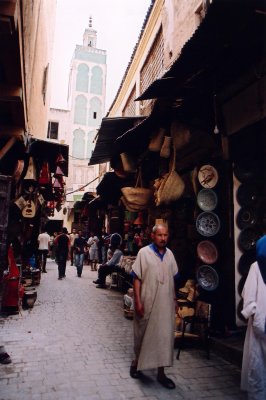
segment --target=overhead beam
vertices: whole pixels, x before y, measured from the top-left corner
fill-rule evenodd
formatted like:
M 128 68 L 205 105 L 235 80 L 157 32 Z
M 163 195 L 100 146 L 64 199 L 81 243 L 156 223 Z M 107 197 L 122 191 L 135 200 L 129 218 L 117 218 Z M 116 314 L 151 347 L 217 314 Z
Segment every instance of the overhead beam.
M 9 1 L 1 0 L 0 5 L 0 16 L 10 17 L 14 17 L 16 8 L 16 1 Z
M 22 88 L 18 86 L 4 85 L 2 85 L 4 84 L 0 85 L 0 101 L 17 101 L 21 102 L 22 100 Z
M 9 137 L 15 137 L 18 139 L 24 140 L 24 130 L 22 127 L 14 126 L 0 125 L 0 137 L 4 137 L 2 136 Z

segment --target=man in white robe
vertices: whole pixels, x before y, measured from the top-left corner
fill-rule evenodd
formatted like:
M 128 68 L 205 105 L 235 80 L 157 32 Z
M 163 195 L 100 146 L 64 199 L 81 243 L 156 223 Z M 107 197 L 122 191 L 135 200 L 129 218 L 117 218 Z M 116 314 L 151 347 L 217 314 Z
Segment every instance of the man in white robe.
M 164 374 L 164 367 L 173 365 L 174 341 L 175 319 L 175 301 L 174 278 L 178 272 L 177 265 L 173 253 L 166 246 L 168 238 L 168 228 L 163 225 L 155 225 L 152 232 L 152 237 L 153 243 L 140 249 L 135 262 L 132 267 L 134 279 L 133 283 L 135 308 L 134 327 L 134 349 L 136 358 L 132 363 L 130 369 L 130 374 L 132 378 L 140 378 L 142 374 L 141 370 L 154 368 L 158 368 L 157 380 L 165 387 L 169 389 L 174 389 L 175 385 L 173 381 Z
M 249 320 L 245 339 L 242 366 L 241 381 L 241 389 L 248 391 L 248 396 L 249 400 L 266 400 L 266 235 L 257 241 L 256 248 L 257 262 L 253 263 L 250 268 L 248 276 L 246 280 L 242 294 L 244 303 L 242 313 L 245 318 Z

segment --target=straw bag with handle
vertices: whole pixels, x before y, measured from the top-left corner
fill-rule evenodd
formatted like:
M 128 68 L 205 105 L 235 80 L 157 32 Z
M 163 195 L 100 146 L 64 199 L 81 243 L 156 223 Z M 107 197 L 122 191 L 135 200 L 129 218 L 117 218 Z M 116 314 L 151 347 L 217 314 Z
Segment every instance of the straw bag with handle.
M 171 153 L 171 140 L 172 140 L 171 136 L 164 136 L 164 139 L 162 147 L 160 153 L 160 157 L 165 158 L 169 158 Z
M 128 202 L 124 196 L 123 197 L 122 195 L 121 200 L 127 211 L 134 212 L 136 212 L 144 210 L 144 209 L 148 207 L 145 205 L 135 205 L 131 203 Z
M 160 128 L 152 137 L 151 139 L 148 147 L 149 151 L 156 152 L 160 152 L 161 148 L 163 144 L 165 134 L 165 130 L 164 128 Z
M 170 163 L 170 171 L 166 174 L 160 179 L 155 181 L 154 187 L 155 189 L 155 202 L 156 206 L 163 204 L 168 204 L 179 199 L 183 193 L 185 188 L 185 184 L 180 176 L 175 170 L 176 151 L 174 147 L 173 156 Z
M 134 161 L 132 157 L 127 153 L 121 153 L 120 155 L 122 164 L 123 166 L 124 171 L 127 172 L 132 173 L 136 172 L 136 166 Z
M 122 193 L 123 195 L 121 199 L 124 204 L 129 211 L 136 211 L 144 209 L 150 202 L 152 198 L 153 192 L 151 189 L 142 187 L 141 175 L 141 171 L 139 169 L 139 171 L 135 187 L 125 187 L 121 188 Z M 129 206 L 131 210 L 128 208 Z

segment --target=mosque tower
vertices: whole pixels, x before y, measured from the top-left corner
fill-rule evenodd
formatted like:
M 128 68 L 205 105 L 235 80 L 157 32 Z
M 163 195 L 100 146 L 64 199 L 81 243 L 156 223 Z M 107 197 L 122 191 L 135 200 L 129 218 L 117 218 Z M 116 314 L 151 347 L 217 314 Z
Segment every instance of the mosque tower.
M 83 45 L 76 45 L 71 64 L 68 95 L 68 106 L 70 110 L 70 115 L 68 135 L 69 151 L 69 178 L 67 184 L 67 192 L 72 191 L 76 191 L 72 196 L 68 196 L 67 201 L 76 201 L 82 198 L 85 191 L 90 192 L 94 191 L 98 183 L 97 179 L 94 183 L 82 189 L 84 185 L 91 181 L 99 175 L 99 166 L 87 166 L 94 147 L 94 140 L 98 129 L 105 114 L 106 80 L 106 51 L 97 48 L 97 31 L 92 28 L 92 19 L 90 16 L 89 25 L 85 30 L 83 37 Z M 80 187 L 81 191 L 77 191 Z

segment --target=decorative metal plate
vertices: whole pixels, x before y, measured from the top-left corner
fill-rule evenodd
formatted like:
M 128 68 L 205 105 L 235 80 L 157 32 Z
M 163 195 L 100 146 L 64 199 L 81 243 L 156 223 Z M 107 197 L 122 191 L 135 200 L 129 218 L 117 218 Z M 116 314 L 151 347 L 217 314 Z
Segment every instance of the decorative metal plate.
M 216 235 L 220 229 L 220 222 L 219 218 L 216 213 L 210 212 L 202 212 L 202 213 L 198 215 L 196 222 L 196 228 L 199 234 L 208 237 Z
M 213 264 L 217 261 L 218 257 L 218 251 L 215 245 L 211 241 L 207 240 L 206 240 L 198 243 L 197 248 L 197 254 L 201 261 L 207 264 Z
M 238 229 L 243 229 L 251 225 L 252 225 L 256 224 L 257 220 L 257 216 L 255 210 L 251 208 L 245 207 L 244 207 L 240 209 L 237 215 L 237 220 L 236 218 L 237 226 L 240 228 Z
M 253 206 L 257 201 L 259 196 L 259 190 L 256 184 L 250 183 L 245 183 L 240 185 L 238 189 L 236 194 L 238 203 L 243 207 Z
M 214 268 L 208 265 L 201 265 L 198 269 L 196 275 L 196 276 L 198 283 L 201 287 L 202 288 L 207 291 L 212 291 L 216 289 L 218 287 L 219 283 L 219 277 L 217 273 Z
M 253 227 L 248 227 L 242 230 L 239 236 L 239 245 L 242 250 L 245 251 L 251 250 L 255 248 L 257 240 L 261 237 L 261 233 L 259 228 L 255 226 Z
M 211 188 L 215 187 L 218 181 L 218 175 L 217 171 L 213 166 L 209 165 L 203 165 L 199 170 L 198 175 L 198 179 L 202 187 L 203 186 L 205 188 Z
M 204 211 L 212 211 L 216 208 L 218 201 L 218 199 L 216 193 L 211 189 L 202 189 L 198 194 L 197 199 L 197 203 L 200 209 Z

